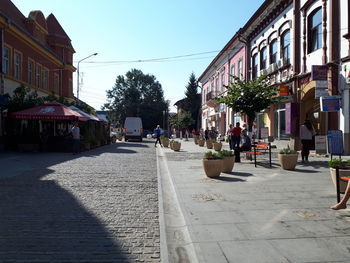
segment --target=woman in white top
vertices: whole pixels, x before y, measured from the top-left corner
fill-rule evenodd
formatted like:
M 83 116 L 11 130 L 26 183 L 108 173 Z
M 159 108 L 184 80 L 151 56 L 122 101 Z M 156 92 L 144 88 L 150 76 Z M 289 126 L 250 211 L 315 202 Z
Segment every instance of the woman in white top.
M 302 162 L 306 161 L 307 162 L 308 162 L 308 158 L 309 156 L 310 150 L 313 140 L 313 135 L 315 135 L 315 132 L 310 120 L 306 119 L 304 122 L 304 124 L 300 126 L 300 137 L 302 145 L 301 155 L 302 157 Z

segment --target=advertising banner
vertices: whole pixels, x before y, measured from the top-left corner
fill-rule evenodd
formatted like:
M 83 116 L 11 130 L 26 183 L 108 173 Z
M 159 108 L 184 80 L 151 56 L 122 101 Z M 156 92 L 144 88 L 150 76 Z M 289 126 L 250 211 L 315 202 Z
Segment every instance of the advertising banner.
M 285 133 L 288 134 L 295 134 L 296 132 L 296 121 L 298 114 L 298 104 L 296 103 L 291 103 L 291 102 L 285 104 Z
M 341 130 L 330 130 L 327 132 L 328 148 L 328 152 L 333 155 L 342 155 L 344 151 L 343 146 L 343 135 Z
M 340 97 L 338 96 L 323 96 L 325 97 L 320 97 L 320 105 L 321 111 L 326 112 L 336 112 L 340 110 Z
M 311 70 L 311 80 L 318 81 L 327 81 L 327 76 L 328 66 L 326 65 L 312 65 Z

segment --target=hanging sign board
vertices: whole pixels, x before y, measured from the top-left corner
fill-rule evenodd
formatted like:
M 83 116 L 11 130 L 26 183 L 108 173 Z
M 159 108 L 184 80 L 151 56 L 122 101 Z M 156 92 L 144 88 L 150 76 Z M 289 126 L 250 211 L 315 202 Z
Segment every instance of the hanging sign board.
M 320 97 L 320 105 L 321 111 L 326 112 L 336 112 L 340 110 L 340 97 L 338 96 L 323 96 L 325 97 Z
M 328 83 L 327 81 L 323 81 L 319 80 L 321 81 L 315 81 L 316 85 L 315 86 L 315 98 L 321 98 L 319 97 L 329 96 L 328 89 Z
M 327 136 L 323 136 L 317 135 L 315 137 L 315 149 L 317 154 L 322 154 L 327 153 Z
M 341 130 L 330 130 L 327 132 L 328 148 L 328 152 L 333 155 L 342 155 L 344 151 L 343 146 L 343 135 Z
M 311 70 L 311 80 L 316 81 L 327 81 L 327 76 L 328 66 L 326 65 L 312 65 Z
M 288 96 L 289 94 L 289 86 L 281 85 L 279 87 L 279 96 Z

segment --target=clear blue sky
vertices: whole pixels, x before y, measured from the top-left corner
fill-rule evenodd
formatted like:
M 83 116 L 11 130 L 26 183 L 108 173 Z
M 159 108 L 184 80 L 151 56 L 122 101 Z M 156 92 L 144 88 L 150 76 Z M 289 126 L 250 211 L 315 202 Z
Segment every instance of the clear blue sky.
M 154 75 L 163 87 L 165 98 L 171 101 L 171 110 L 174 110 L 173 104 L 178 100 L 183 98 L 190 74 L 194 72 L 198 78 L 216 55 L 239 29 L 243 26 L 264 1 L 260 0 L 144 0 L 102 0 L 98 1 L 86 0 L 11 0 L 26 17 L 33 10 L 41 10 L 46 18 L 51 13 L 53 13 L 72 41 L 73 46 L 76 52 L 73 59 L 75 67 L 80 60 L 96 52 L 99 54 L 80 63 L 80 72 L 83 78 L 83 84 L 81 84 L 80 98 L 98 110 L 106 101 L 106 91 L 112 88 L 118 75 L 123 75 L 132 68 L 141 69 L 144 73 Z M 211 51 L 217 52 L 200 55 L 168 60 L 160 62 L 122 63 L 109 63 L 116 61 L 130 61 L 178 56 Z M 74 92 L 76 95 L 76 73 L 74 73 Z

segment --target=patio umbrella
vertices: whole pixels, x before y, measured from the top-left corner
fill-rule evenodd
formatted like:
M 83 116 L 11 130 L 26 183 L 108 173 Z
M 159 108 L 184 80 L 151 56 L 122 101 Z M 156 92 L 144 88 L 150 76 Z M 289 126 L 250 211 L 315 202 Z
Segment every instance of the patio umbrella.
M 72 106 L 68 107 L 75 111 L 86 117 L 88 120 L 101 121 L 98 118 L 91 114 L 89 114 L 74 106 Z
M 16 119 L 35 120 L 76 120 L 85 121 L 89 120 L 89 118 L 75 111 L 64 105 L 54 101 L 52 102 L 48 102 L 40 106 L 12 113 L 11 117 Z

